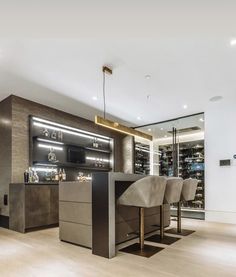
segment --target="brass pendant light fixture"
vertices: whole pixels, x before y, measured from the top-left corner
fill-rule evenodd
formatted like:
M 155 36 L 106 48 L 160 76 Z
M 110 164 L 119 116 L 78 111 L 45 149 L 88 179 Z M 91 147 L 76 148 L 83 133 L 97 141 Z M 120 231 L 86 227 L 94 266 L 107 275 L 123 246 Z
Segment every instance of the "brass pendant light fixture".
M 107 128 L 111 129 L 118 132 L 133 136 L 140 137 L 140 138 L 152 141 L 153 139 L 154 138 L 150 135 L 134 129 L 118 123 L 110 120 L 106 119 L 106 101 L 105 86 L 106 74 L 111 75 L 113 70 L 106 66 L 103 66 L 102 70 L 103 74 L 103 95 L 104 113 L 104 117 L 103 117 L 96 115 L 95 118 L 95 123 L 104 127 Z

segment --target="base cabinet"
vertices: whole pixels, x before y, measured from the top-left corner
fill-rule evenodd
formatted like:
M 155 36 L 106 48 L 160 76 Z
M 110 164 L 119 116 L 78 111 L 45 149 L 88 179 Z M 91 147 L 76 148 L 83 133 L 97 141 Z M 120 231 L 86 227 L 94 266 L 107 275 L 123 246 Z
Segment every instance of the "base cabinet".
M 9 228 L 12 230 L 24 233 L 33 229 L 59 225 L 58 224 L 59 222 L 58 184 L 20 184 L 10 184 L 9 201 L 10 210 L 9 223 Z

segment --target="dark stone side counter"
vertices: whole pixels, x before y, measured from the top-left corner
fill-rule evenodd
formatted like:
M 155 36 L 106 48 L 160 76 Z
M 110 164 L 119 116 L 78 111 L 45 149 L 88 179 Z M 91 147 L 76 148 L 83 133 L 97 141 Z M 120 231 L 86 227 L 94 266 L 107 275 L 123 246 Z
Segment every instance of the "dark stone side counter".
M 54 182 L 42 182 L 40 183 L 13 183 L 9 185 L 9 228 L 12 230 L 24 233 L 28 231 L 55 226 L 58 226 L 59 220 L 58 209 L 59 211 L 59 205 L 58 203 L 59 195 L 58 183 Z

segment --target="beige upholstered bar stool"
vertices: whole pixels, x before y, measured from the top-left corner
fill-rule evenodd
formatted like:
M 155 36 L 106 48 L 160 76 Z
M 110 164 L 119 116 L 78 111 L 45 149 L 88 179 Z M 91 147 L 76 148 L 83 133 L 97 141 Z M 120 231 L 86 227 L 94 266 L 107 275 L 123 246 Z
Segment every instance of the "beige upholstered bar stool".
M 178 204 L 177 215 L 177 228 L 174 228 L 167 230 L 167 233 L 174 234 L 178 234 L 184 236 L 190 235 L 191 234 L 196 231 L 190 230 L 182 229 L 181 224 L 181 202 L 182 200 L 186 201 L 190 201 L 194 200 L 196 193 L 198 182 L 198 180 L 189 178 L 184 180 L 183 185 L 181 196 L 181 199 Z
M 178 203 L 180 201 L 183 184 L 183 179 L 178 177 L 171 177 L 167 179 L 167 181 L 165 193 L 163 204 L 170 204 Z M 179 238 L 167 236 L 164 235 L 164 205 L 160 206 L 160 235 L 157 234 L 152 236 L 147 239 L 149 241 L 165 244 L 169 245 L 179 240 Z
M 139 243 L 134 244 L 125 248 L 120 251 L 130 253 L 141 256 L 146 257 L 150 257 L 156 253 L 162 250 L 163 248 L 153 246 L 144 244 L 144 212 L 145 208 L 150 208 L 158 206 L 161 206 L 163 202 L 166 185 L 166 178 L 158 176 L 148 176 L 141 179 L 130 185 L 126 191 L 122 194 L 118 200 L 118 204 L 121 205 L 139 207 Z

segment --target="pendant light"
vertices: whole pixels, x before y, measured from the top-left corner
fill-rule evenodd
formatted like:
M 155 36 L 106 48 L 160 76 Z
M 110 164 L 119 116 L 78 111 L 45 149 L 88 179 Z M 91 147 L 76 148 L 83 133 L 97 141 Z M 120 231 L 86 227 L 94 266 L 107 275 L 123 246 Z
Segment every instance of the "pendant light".
M 152 139 L 153 139 L 151 135 L 144 133 L 134 129 L 118 123 L 110 120 L 106 119 L 106 99 L 105 88 L 106 74 L 108 75 L 112 75 L 112 69 L 106 66 L 103 66 L 102 70 L 103 74 L 103 104 L 104 108 L 103 117 L 96 115 L 95 118 L 95 123 L 104 127 L 107 128 L 111 129 L 118 132 L 133 136 L 140 137 L 144 139 L 152 141 Z

